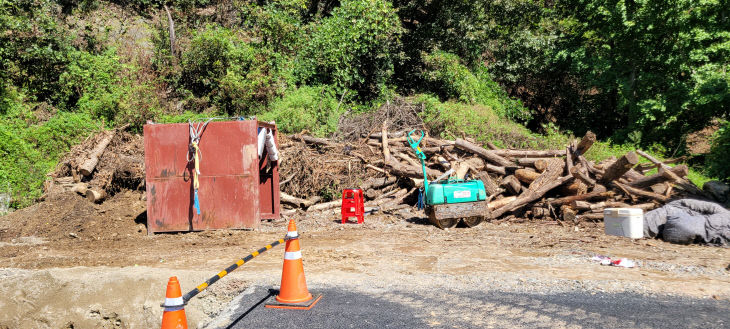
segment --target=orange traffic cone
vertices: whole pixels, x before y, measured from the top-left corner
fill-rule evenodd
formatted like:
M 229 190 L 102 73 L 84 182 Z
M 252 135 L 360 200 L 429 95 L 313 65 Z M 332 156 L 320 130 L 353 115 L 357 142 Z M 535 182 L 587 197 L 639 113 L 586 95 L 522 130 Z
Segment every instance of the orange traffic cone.
M 287 237 L 291 238 L 286 243 L 280 291 L 275 300 L 265 305 L 267 308 L 301 309 L 309 310 L 321 299 L 322 295 L 313 295 L 308 291 L 303 267 L 302 256 L 300 249 L 296 225 L 294 220 L 289 221 Z
M 161 329 L 187 329 L 187 324 L 186 315 L 184 309 L 184 304 L 179 283 L 177 277 L 174 276 L 169 279 L 167 287 L 165 302 L 162 306 L 164 307 Z

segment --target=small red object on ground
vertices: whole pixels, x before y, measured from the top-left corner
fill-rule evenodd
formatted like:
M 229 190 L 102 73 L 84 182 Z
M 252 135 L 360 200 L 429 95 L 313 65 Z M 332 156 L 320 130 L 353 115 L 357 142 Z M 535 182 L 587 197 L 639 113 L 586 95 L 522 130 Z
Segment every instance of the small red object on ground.
M 363 191 L 358 188 L 352 188 L 343 190 L 341 211 L 342 217 L 342 224 L 346 223 L 350 217 L 357 217 L 357 223 L 361 225 L 364 221 L 364 204 Z

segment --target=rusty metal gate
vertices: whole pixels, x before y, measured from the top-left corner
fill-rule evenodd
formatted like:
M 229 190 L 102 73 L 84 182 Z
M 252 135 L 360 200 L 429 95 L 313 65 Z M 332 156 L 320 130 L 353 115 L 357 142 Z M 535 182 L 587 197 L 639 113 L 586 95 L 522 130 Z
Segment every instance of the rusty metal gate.
M 212 229 L 239 228 L 256 228 L 261 219 L 278 218 L 279 214 L 278 162 L 270 162 L 265 154 L 259 158 L 257 135 L 259 127 L 273 129 L 276 137 L 276 125 L 252 120 L 210 122 L 202 134 L 199 144 L 200 151 L 198 196 L 200 208 L 200 214 L 195 210 L 192 177 L 194 164 L 188 160 L 188 147 L 190 143 L 189 124 L 149 124 L 144 126 L 148 232 L 194 231 Z

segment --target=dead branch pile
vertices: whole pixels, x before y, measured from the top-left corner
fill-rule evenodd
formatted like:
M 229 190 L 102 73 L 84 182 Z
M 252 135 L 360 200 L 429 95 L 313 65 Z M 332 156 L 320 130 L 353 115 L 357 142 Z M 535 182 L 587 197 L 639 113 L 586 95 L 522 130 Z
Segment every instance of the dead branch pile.
M 85 196 L 91 201 L 98 203 L 122 190 L 143 190 L 145 178 L 143 137 L 139 135 L 133 135 L 122 131 L 125 127 L 114 130 L 104 130 L 92 135 L 83 142 L 73 147 L 61 160 L 54 171 L 48 175 L 52 178 L 44 184 L 44 191 L 46 196 L 67 191 L 73 191 Z
M 618 159 L 610 158 L 597 163 L 587 160 L 584 156 L 596 140 L 595 135 L 589 131 L 584 137 L 559 150 L 524 150 L 500 149 L 490 144 L 485 148 L 468 139 L 444 140 L 425 137 L 420 146 L 427 156 L 427 175 L 431 181 L 453 168 L 453 175 L 459 179 L 481 179 L 487 191 L 492 220 L 508 216 L 553 219 L 575 222 L 582 220 L 600 220 L 604 209 L 614 207 L 633 207 L 651 210 L 673 199 L 682 197 L 711 198 L 686 179 L 688 168 L 684 165 L 669 166 L 670 161 L 663 162 L 640 150 L 629 152 Z M 379 131 L 372 129 L 360 139 L 350 142 L 337 143 L 332 140 L 294 134 L 282 148 L 287 159 L 282 166 L 282 199 L 289 207 L 311 211 L 331 209 L 340 206 L 339 194 L 333 196 L 334 201 L 326 202 L 310 199 L 326 185 L 333 187 L 361 187 L 367 198 L 366 207 L 379 207 L 383 210 L 411 207 L 417 195 L 417 190 L 423 186 L 423 175 L 420 164 L 407 143 L 404 131 L 388 131 L 388 122 L 384 120 Z M 639 164 L 639 156 L 647 159 L 649 163 Z M 341 189 L 337 188 L 330 193 L 340 193 Z M 659 170 L 654 174 L 647 174 L 653 169 Z

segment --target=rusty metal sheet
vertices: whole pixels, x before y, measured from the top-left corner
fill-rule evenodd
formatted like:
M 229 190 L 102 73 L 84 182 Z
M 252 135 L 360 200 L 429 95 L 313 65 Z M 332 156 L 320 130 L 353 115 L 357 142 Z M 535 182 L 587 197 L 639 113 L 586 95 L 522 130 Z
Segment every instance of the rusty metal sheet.
M 197 214 L 193 206 L 192 172 L 193 166 L 187 160 L 189 140 L 189 124 L 153 124 L 144 126 L 148 229 L 149 232 L 160 232 L 234 228 L 253 228 L 258 226 L 260 221 L 259 208 L 259 189 L 257 143 L 256 134 L 258 121 L 252 120 L 245 121 L 211 122 L 203 132 L 200 142 L 201 153 L 199 182 L 200 186 L 198 193 L 201 210 L 201 215 Z
M 280 203 L 279 172 L 278 162 L 273 162 L 269 161 L 267 152 L 264 149 L 264 153 L 259 160 L 259 199 L 260 215 L 261 219 L 278 219 L 280 215 Z M 277 147 L 279 146 L 278 137 L 278 132 L 276 126 L 272 124 L 264 122 L 259 122 L 259 127 L 264 128 L 272 129 Z

